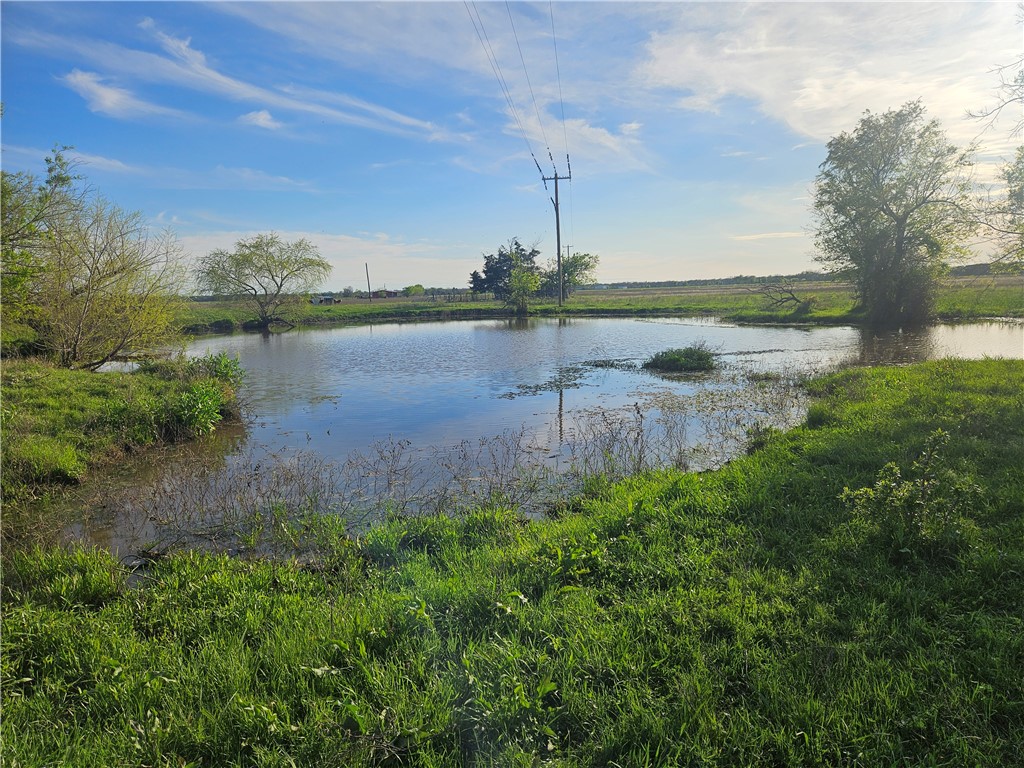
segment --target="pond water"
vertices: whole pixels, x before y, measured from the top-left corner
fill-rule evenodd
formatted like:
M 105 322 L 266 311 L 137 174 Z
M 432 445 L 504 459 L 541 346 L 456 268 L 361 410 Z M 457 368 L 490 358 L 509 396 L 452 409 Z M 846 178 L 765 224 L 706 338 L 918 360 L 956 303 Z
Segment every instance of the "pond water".
M 810 328 L 737 326 L 706 319 L 527 319 L 395 324 L 299 331 L 267 335 L 238 335 L 198 340 L 187 349 L 190 356 L 222 352 L 238 356 L 247 373 L 244 396 L 255 417 L 248 430 L 251 442 L 276 448 L 299 447 L 341 458 L 378 440 L 396 436 L 418 445 L 441 445 L 522 427 L 556 433 L 558 414 L 594 406 L 621 407 L 652 388 L 693 390 L 694 382 L 664 380 L 620 364 L 639 364 L 656 352 L 705 340 L 728 366 L 757 370 L 814 372 L 843 364 L 905 363 L 943 357 L 1024 356 L 1024 325 L 1003 323 L 936 326 L 920 332 L 877 335 L 848 327 Z
M 121 484 L 132 489 L 164 488 L 187 467 L 210 464 L 221 479 L 233 473 L 251 488 L 253 468 L 279 462 L 322 475 L 327 466 L 346 466 L 346 483 L 359 485 L 358 500 L 364 504 L 384 487 L 393 506 L 455 484 L 474 499 L 464 480 L 471 475 L 491 493 L 495 477 L 526 461 L 560 469 L 610 451 L 626 451 L 618 460 L 640 468 L 665 459 L 696 468 L 711 466 L 742 447 L 740 438 L 755 425 L 788 426 L 803 413 L 794 388 L 765 386 L 848 364 L 907 363 L 942 357 L 1024 357 L 1024 324 L 1014 322 L 935 326 L 918 332 L 878 335 L 854 328 L 738 326 L 702 318 L 620 319 L 565 319 L 490 320 L 376 325 L 204 338 L 188 345 L 189 356 L 223 352 L 238 357 L 247 375 L 241 394 L 251 415 L 244 428 L 225 428 L 213 439 L 160 454 L 159 459 L 132 466 Z M 640 369 L 640 364 L 656 352 L 699 342 L 714 349 L 723 372 L 710 378 L 665 378 Z M 124 529 L 123 503 L 92 514 L 80 534 L 115 549 Z M 722 431 L 727 420 L 732 433 L 704 457 L 690 451 Z M 643 419 L 664 441 L 655 450 L 636 429 Z M 174 487 L 174 495 L 199 505 L 195 488 Z M 152 507 L 158 503 L 144 493 L 133 507 Z M 396 500 L 395 487 L 403 483 L 402 496 Z

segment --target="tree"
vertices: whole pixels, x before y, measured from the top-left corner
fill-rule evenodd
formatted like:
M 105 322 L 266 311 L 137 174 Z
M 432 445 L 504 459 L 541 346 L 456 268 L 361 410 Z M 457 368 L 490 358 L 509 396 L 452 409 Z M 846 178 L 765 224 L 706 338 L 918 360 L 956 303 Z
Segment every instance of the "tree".
M 219 249 L 211 252 L 200 260 L 195 270 L 195 278 L 200 289 L 218 296 L 241 297 L 257 315 L 259 328 L 267 329 L 275 322 L 293 325 L 284 315 L 283 309 L 301 302 L 301 295 L 314 290 L 329 276 L 333 268 L 305 238 L 292 242 L 285 242 L 275 233 L 257 235 L 237 241 L 233 251 Z
M 507 299 L 510 291 L 513 268 L 517 266 L 521 269 L 534 273 L 538 271 L 535 259 L 541 254 L 534 246 L 528 250 L 514 237 L 506 246 L 500 246 L 496 254 L 485 255 L 484 259 L 483 275 L 476 271 L 470 275 L 470 287 L 477 292 L 494 292 L 495 298 L 503 300 Z
M 1003 167 L 1000 175 L 1006 186 L 1005 198 L 1000 206 L 997 206 L 987 223 L 997 234 L 1000 251 L 996 259 L 1004 266 L 1017 270 L 1024 266 L 1024 145 L 1017 149 L 1014 160 Z
M 41 182 L 32 174 L 0 171 L 0 254 L 0 284 L 2 291 L 0 310 L 3 326 L 27 324 L 39 319 L 39 305 L 34 295 L 35 281 L 44 266 L 41 250 L 48 238 L 48 226 L 55 218 L 83 204 L 87 191 L 75 189 L 73 184 L 82 177 L 74 173 L 74 164 L 62 154 L 70 147 L 55 147 L 52 156 L 46 158 L 48 173 L 45 181 Z
M 523 317 L 528 314 L 528 305 L 530 297 L 534 295 L 540 286 L 540 277 L 536 271 L 528 266 L 517 263 L 512 267 L 507 290 L 505 294 L 505 304 L 514 310 L 517 316 Z
M 471 274 L 469 284 L 471 290 L 475 293 L 487 292 L 486 281 L 479 271 L 475 270 Z
M 124 211 L 78 183 L 81 179 L 63 153 L 63 147 L 47 158 L 48 180 L 41 184 L 29 174 L 3 174 L 3 320 L 26 324 L 35 334 L 35 346 L 63 366 L 94 369 L 111 360 L 143 354 L 169 341 L 174 335 L 176 288 L 180 285 L 179 248 L 171 233 L 151 237 L 141 213 Z
M 571 293 L 583 285 L 593 282 L 595 272 L 599 262 L 599 256 L 586 253 L 577 253 L 562 258 L 562 278 L 563 300 L 568 298 Z M 558 271 L 556 259 L 551 259 L 541 274 L 540 292 L 545 295 L 558 297 Z
M 867 111 L 852 133 L 843 133 L 829 141 L 828 154 L 817 176 L 813 207 L 817 222 L 817 259 L 832 271 L 848 275 L 855 283 L 859 302 L 871 324 L 893 327 L 923 323 L 930 317 L 937 279 L 950 259 L 964 254 L 960 246 L 977 226 L 969 208 L 971 150 L 961 150 L 949 143 L 936 120 L 925 120 L 925 109 L 918 100 L 877 116 Z
M 150 234 L 141 213 L 126 211 L 97 196 L 49 223 L 49 236 L 44 253 L 45 266 L 37 280 L 39 301 L 46 318 L 41 331 L 41 344 L 62 366 L 94 369 L 113 359 L 145 353 L 169 341 L 174 334 L 174 323 L 181 297 L 175 292 L 181 284 L 180 249 L 172 233 Z

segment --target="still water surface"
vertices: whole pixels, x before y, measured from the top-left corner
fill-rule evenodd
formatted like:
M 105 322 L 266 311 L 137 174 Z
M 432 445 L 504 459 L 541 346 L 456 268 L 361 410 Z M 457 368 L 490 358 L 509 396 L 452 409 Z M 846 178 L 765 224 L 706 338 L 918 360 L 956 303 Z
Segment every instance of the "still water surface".
M 559 413 L 597 406 L 615 408 L 630 404 L 651 388 L 693 390 L 694 382 L 667 381 L 638 370 L 588 365 L 595 362 L 640 363 L 658 351 L 706 340 L 727 367 L 752 370 L 816 372 L 844 364 L 908 363 L 949 356 L 976 358 L 985 356 L 1024 357 L 1024 325 L 1008 323 L 943 324 L 919 332 L 878 335 L 850 327 L 812 328 L 738 326 L 701 319 L 587 319 L 472 320 L 468 321 L 378 325 L 301 331 L 266 336 L 238 335 L 198 340 L 187 349 L 190 355 L 224 352 L 238 356 L 248 375 L 243 393 L 256 418 L 247 431 L 250 442 L 271 447 L 302 447 L 337 457 L 389 437 L 407 439 L 416 445 L 437 445 L 493 435 L 522 426 L 555 434 Z
M 160 483 L 167 470 L 202 455 L 217 454 L 223 471 L 270 456 L 313 456 L 340 463 L 383 442 L 407 441 L 414 450 L 426 451 L 511 433 L 521 434 L 539 453 L 556 460 L 567 460 L 577 416 L 591 411 L 618 412 L 640 406 L 655 415 L 661 396 L 697 397 L 701 390 L 735 386 L 736 378 L 767 373 L 788 375 L 820 372 L 848 364 L 901 364 L 945 357 L 1024 357 L 1024 323 L 940 325 L 911 333 L 876 334 L 853 328 L 739 326 L 701 318 L 609 319 L 588 318 L 466 321 L 379 325 L 295 331 L 264 336 L 245 334 L 199 339 L 187 348 L 189 356 L 223 352 L 238 357 L 247 375 L 241 392 L 251 416 L 244 428 L 222 428 L 214 439 L 162 453 L 159 460 L 132 466 L 121 482 L 132 486 Z M 708 379 L 674 379 L 655 376 L 638 367 L 655 352 L 704 341 L 716 351 L 727 375 Z M 98 514 L 83 533 L 98 543 L 116 547 L 118 516 Z

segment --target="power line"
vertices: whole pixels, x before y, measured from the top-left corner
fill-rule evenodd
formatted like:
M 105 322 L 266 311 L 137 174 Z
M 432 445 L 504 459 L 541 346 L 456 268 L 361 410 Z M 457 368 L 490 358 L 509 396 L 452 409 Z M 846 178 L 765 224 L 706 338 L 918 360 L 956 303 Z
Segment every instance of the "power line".
M 549 14 L 551 25 L 557 81 L 563 131 L 564 148 L 565 148 L 570 197 L 569 204 L 569 212 L 570 232 L 574 240 L 573 193 L 571 178 L 571 166 L 569 158 L 569 152 L 564 102 L 560 76 L 560 68 L 557 47 L 557 36 L 555 29 L 553 10 L 553 0 L 549 0 Z
M 553 167 L 557 173 L 550 148 L 550 144 L 547 138 L 542 119 L 538 103 L 533 90 L 524 56 L 521 47 L 516 30 L 509 2 L 506 0 L 505 5 L 508 15 L 511 27 L 523 67 L 528 87 L 538 120 L 538 125 L 545 143 L 546 148 Z
M 558 88 L 560 106 L 563 129 L 563 136 L 567 162 L 568 164 L 568 145 L 564 102 L 560 78 L 560 71 L 557 48 L 557 37 L 555 31 L 553 12 L 553 0 L 549 0 L 549 14 L 551 23 L 552 37 L 556 70 L 556 77 Z
M 519 115 L 491 45 L 475 2 L 471 3 L 474 9 L 470 10 L 470 4 L 468 0 L 463 1 L 478 37 L 494 73 L 514 119 L 518 127 L 530 154 L 540 168 Z

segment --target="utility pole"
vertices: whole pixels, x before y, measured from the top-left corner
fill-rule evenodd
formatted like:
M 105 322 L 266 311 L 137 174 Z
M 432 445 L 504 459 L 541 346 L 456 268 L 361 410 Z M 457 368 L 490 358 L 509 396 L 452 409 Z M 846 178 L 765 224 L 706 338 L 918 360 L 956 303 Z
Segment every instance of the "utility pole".
M 560 229 L 559 196 L 559 189 L 558 182 L 561 178 L 566 180 L 571 179 L 571 168 L 568 175 L 564 176 L 559 176 L 556 169 L 553 177 L 546 177 L 542 175 L 543 181 L 554 180 L 554 196 L 551 200 L 554 206 L 556 221 L 556 245 L 558 280 L 558 305 L 560 308 L 563 304 L 563 296 L 564 292 L 563 283 L 562 256 L 561 248 Z
M 368 298 L 371 303 L 372 301 L 372 291 L 370 285 L 370 278 L 368 268 L 368 263 L 365 263 L 368 291 Z

